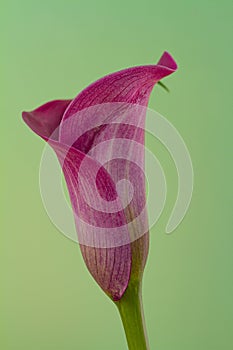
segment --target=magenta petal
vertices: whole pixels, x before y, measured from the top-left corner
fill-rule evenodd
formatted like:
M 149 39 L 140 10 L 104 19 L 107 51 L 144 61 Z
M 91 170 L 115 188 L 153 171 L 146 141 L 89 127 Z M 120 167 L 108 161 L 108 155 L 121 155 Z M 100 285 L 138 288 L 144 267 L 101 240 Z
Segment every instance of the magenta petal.
M 63 116 L 59 136 L 60 141 L 65 142 L 71 139 L 76 131 L 76 119 L 71 129 L 69 123 L 65 123 L 66 120 L 78 112 L 88 107 L 104 103 L 110 103 L 121 102 L 131 104 L 139 104 L 145 106 L 147 106 L 150 94 L 154 85 L 163 78 L 173 73 L 178 68 L 172 56 L 166 52 L 164 52 L 157 65 L 140 66 L 134 67 L 119 71 L 104 77 L 93 83 L 81 92 L 70 104 Z M 91 130 L 91 125 L 88 126 Z
M 128 285 L 131 269 L 131 247 L 129 243 L 129 235 L 124 211 L 121 208 L 121 203 L 116 203 L 114 213 L 106 213 L 101 205 L 100 196 L 96 191 L 96 183 L 98 183 L 98 189 L 102 195 L 103 199 L 111 201 L 116 199 L 117 195 L 114 183 L 105 169 L 101 167 L 92 159 L 74 148 L 70 148 L 68 152 L 61 144 L 57 145 L 53 142 L 53 146 L 61 163 L 66 180 L 74 213 L 77 230 L 82 254 L 88 269 L 101 288 L 115 301 L 120 300 Z M 94 205 L 98 206 L 98 210 L 93 208 Z M 97 177 L 92 175 L 97 173 Z
M 50 136 L 53 135 L 53 139 L 57 139 L 59 127 L 62 117 L 66 109 L 72 100 L 57 100 L 48 102 L 41 106 L 31 112 L 23 112 L 22 116 L 25 122 L 34 132 L 47 141 Z
M 129 205 L 126 206 L 125 211 L 127 222 L 139 217 L 136 225 L 131 225 L 130 233 L 135 240 L 143 236 L 148 230 L 148 225 L 145 204 L 145 187 L 143 170 L 144 164 L 144 130 L 145 114 L 146 110 L 143 106 L 147 106 L 151 90 L 156 82 L 169 75 L 175 71 L 177 67 L 175 61 L 166 51 L 160 59 L 158 65 L 143 66 L 135 67 L 111 74 L 93 83 L 79 94 L 71 103 L 66 110 L 62 119 L 59 132 L 59 141 L 66 144 L 72 145 L 76 148 L 89 155 L 98 162 L 102 154 L 107 155 L 111 162 L 102 158 L 101 163 L 109 173 L 116 184 L 120 181 L 127 180 L 131 183 L 133 187 L 134 195 Z M 123 195 L 128 193 L 127 188 L 123 187 Z M 132 157 L 137 154 L 136 162 Z M 125 155 L 129 156 L 126 162 Z M 141 168 L 135 164 L 141 164 Z M 138 147 L 139 143 L 143 147 Z M 128 201 L 123 199 L 123 203 Z M 139 216 L 142 211 L 143 215 Z
M 129 68 L 106 76 L 93 83 L 81 92 L 70 104 L 63 116 L 60 127 L 59 134 L 59 140 L 64 143 L 72 145 L 86 153 L 94 142 L 96 135 L 100 135 L 106 124 L 106 115 L 110 113 L 102 113 L 102 121 L 100 116 L 97 122 L 98 107 L 95 107 L 93 112 L 88 110 L 88 107 L 95 106 L 101 104 L 111 104 L 115 110 L 118 102 L 126 105 L 134 104 L 147 106 L 151 91 L 156 83 L 163 78 L 171 74 L 178 68 L 172 56 L 165 51 L 157 65 L 141 66 Z M 138 127 L 144 129 L 144 118 L 140 122 L 135 122 Z M 78 135 L 83 135 L 81 142 L 77 143 L 78 139 Z M 144 131 L 141 135 L 141 141 L 144 142 Z M 119 123 L 123 121 L 118 117 Z M 95 129 L 98 122 L 99 127 Z M 87 116 L 84 114 L 87 109 Z M 101 113 L 104 107 L 101 107 Z M 83 109 L 85 111 L 80 113 Z M 85 132 L 89 130 L 88 134 Z M 115 123 L 117 120 L 115 117 Z
M 117 138 L 125 139 L 144 145 L 144 130 L 145 114 L 137 113 L 126 113 L 125 124 L 121 117 L 120 124 L 113 125 L 112 122 L 116 122 L 121 113 L 117 113 L 117 104 L 123 105 L 135 105 L 147 106 L 150 94 L 155 84 L 163 78 L 171 74 L 177 69 L 177 65 L 171 56 L 166 51 L 160 59 L 157 65 L 143 66 L 135 67 L 111 74 L 93 83 L 80 93 L 70 104 L 63 116 L 59 132 L 59 141 L 67 143 L 88 154 L 94 159 L 98 160 L 100 154 L 110 154 L 110 159 L 114 159 L 114 143 L 127 154 L 136 152 L 136 145 L 132 148 L 128 149 L 125 141 L 117 142 Z M 139 216 L 138 224 L 133 226 L 133 233 L 130 228 L 130 233 L 134 238 L 131 244 L 132 259 L 131 266 L 131 279 L 140 280 L 143 272 L 148 252 L 148 248 L 147 215 L 138 216 L 145 206 L 145 180 L 141 170 L 134 165 L 131 161 L 119 160 L 103 163 L 105 167 L 113 179 L 115 183 L 123 179 L 130 181 L 134 188 L 134 196 L 130 204 L 125 209 L 126 220 L 129 222 L 136 217 Z M 142 147 L 137 154 L 139 163 L 143 164 L 144 160 L 144 151 Z M 106 143 L 101 153 L 94 148 L 107 140 L 110 140 L 107 147 Z M 128 122 L 130 117 L 134 119 L 133 126 Z M 123 192 L 127 193 L 127 189 L 123 188 Z M 99 108 L 102 113 L 98 116 Z M 112 114 L 111 108 L 115 111 Z M 109 117 L 113 114 L 113 118 Z
M 115 185 L 106 170 L 102 167 L 93 159 L 89 157 L 80 151 L 56 141 L 54 135 L 58 135 L 59 124 L 64 110 L 68 104 L 62 101 L 57 102 L 51 102 L 31 112 L 23 112 L 23 119 L 30 128 L 49 143 L 56 153 L 61 164 L 64 173 L 72 204 L 82 254 L 89 271 L 100 286 L 113 300 L 119 300 L 127 287 L 130 275 L 131 267 L 131 250 L 129 242 L 128 231 L 124 211 L 121 210 L 121 203 L 116 203 L 114 208 L 120 210 L 114 214 L 101 211 L 101 203 L 96 202 L 94 206 L 99 206 L 99 211 L 86 204 L 95 201 L 99 196 L 92 197 L 96 190 L 96 185 L 103 198 L 109 201 L 116 200 L 117 196 Z M 115 234 L 111 234 L 112 229 L 112 225 L 119 229 L 115 230 Z M 102 228 L 106 228 L 106 235 L 102 234 Z M 97 173 L 97 178 L 93 177 L 93 173 Z M 123 230 L 120 226 L 125 225 Z
M 163 66 L 169 68 L 173 71 L 174 71 L 178 68 L 176 63 L 172 57 L 169 53 L 165 51 L 161 57 L 158 63 L 158 65 Z
M 102 289 L 114 300 L 120 300 L 130 281 L 140 282 L 148 252 L 147 215 L 142 216 L 137 225 L 129 227 L 130 221 L 140 216 L 145 204 L 145 188 L 143 168 L 144 164 L 144 130 L 145 112 L 139 108 L 133 111 L 127 106 L 147 106 L 150 94 L 154 85 L 163 78 L 174 72 L 177 68 L 175 61 L 166 51 L 160 59 L 157 65 L 142 66 L 130 68 L 109 75 L 95 82 L 85 89 L 73 101 L 54 101 L 46 104 L 32 112 L 24 112 L 23 117 L 25 121 L 34 132 L 49 142 L 55 151 L 63 169 L 72 204 L 81 250 L 88 269 Z M 119 197 L 117 186 L 120 181 L 121 191 L 131 201 L 124 207 L 124 199 Z M 123 157 L 113 157 L 118 152 L 136 156 L 137 161 Z M 134 191 L 132 199 L 127 192 L 127 180 L 131 183 Z M 108 155 L 108 161 L 99 161 L 102 155 Z M 97 147 L 106 142 L 102 151 L 97 151 Z M 125 119 L 120 118 L 123 107 Z M 102 113 L 98 116 L 99 106 Z M 94 114 L 90 109 L 94 106 Z

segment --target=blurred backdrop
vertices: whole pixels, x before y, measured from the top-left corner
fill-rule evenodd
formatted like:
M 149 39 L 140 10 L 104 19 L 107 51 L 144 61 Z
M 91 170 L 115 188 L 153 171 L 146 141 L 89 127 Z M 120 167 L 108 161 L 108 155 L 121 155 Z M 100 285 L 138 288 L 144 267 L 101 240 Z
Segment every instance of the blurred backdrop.
M 195 184 L 191 206 L 183 222 L 171 236 L 165 234 L 165 227 L 174 203 L 177 189 L 177 177 L 174 165 L 167 152 L 160 143 L 147 137 L 147 143 L 162 163 L 168 181 L 168 197 L 165 209 L 158 223 L 151 231 L 151 247 L 143 285 L 144 304 L 151 349 L 164 350 L 216 350 L 233 348 L 232 324 L 233 320 L 232 247 L 232 199 L 230 188 L 232 184 L 231 143 L 233 126 L 231 113 L 232 101 L 232 2 L 227 0 L 219 1 L 202 0 L 190 1 L 178 0 L 174 2 L 148 0 L 142 1 L 106 1 L 50 0 L 37 2 L 27 0 L 1 2 L 1 110 L 1 195 L 0 294 L 0 347 L 5 350 L 55 350 L 127 349 L 122 327 L 115 307 L 99 288 L 89 274 L 82 260 L 78 245 L 60 234 L 49 219 L 44 209 L 39 192 L 38 171 L 44 143 L 23 124 L 20 113 L 24 110 L 30 110 L 51 99 L 74 97 L 81 90 L 94 80 L 111 72 L 135 65 L 155 63 L 165 49 L 175 57 L 180 69 L 164 81 L 172 93 L 167 93 L 159 87 L 154 87 L 149 106 L 168 118 L 182 135 L 189 149 L 194 166 Z

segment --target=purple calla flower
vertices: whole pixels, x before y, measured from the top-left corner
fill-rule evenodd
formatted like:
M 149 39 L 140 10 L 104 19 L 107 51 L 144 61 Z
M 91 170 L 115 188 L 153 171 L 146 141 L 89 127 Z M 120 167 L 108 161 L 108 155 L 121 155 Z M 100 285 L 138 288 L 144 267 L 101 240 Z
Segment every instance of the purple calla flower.
M 56 153 L 61 164 L 68 188 L 75 219 L 82 254 L 89 271 L 100 286 L 114 301 L 119 301 L 132 281 L 140 284 L 148 253 L 148 228 L 146 211 L 145 180 L 143 171 L 144 159 L 144 130 L 145 114 L 142 107 L 147 107 L 150 94 L 155 84 L 172 73 L 177 69 L 176 63 L 166 51 L 162 56 L 157 65 L 142 66 L 129 68 L 109 75 L 93 83 L 72 100 L 53 101 L 47 103 L 31 112 L 23 112 L 23 119 L 32 130 L 50 144 Z M 102 162 L 103 154 L 107 160 Z M 130 156 L 123 157 L 123 153 Z M 132 186 L 133 190 L 129 186 L 129 182 Z

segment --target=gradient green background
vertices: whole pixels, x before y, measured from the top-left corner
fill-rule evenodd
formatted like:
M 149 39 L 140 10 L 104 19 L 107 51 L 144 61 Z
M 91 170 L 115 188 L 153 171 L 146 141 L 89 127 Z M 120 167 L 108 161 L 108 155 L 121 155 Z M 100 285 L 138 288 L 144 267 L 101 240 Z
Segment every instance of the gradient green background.
M 155 88 L 151 97 L 150 106 L 168 118 L 181 133 L 191 153 L 195 175 L 195 185 L 191 207 L 183 222 L 171 236 L 164 235 L 164 229 L 173 206 L 177 187 L 177 177 L 174 165 L 165 149 L 157 142 L 148 138 L 148 144 L 160 160 L 167 176 L 168 186 L 168 200 L 164 211 L 158 223 L 151 232 L 151 248 L 144 280 L 144 303 L 151 349 L 164 350 L 229 350 L 233 348 L 232 326 L 233 322 L 232 247 L 233 243 L 232 226 L 232 197 L 230 193 L 232 182 L 231 150 L 232 129 L 233 125 L 230 110 L 232 106 L 232 7 L 231 1 L 124 1 L 34 1 L 1 1 L 1 81 L 1 150 L 1 242 L 0 268 L 1 272 L 0 325 L 0 347 L 5 350 L 102 349 L 126 349 L 126 343 L 117 311 L 112 303 L 99 288 L 86 270 L 77 245 L 59 233 L 49 219 L 42 205 L 38 183 L 38 169 L 44 143 L 21 122 L 21 111 L 31 109 L 51 99 L 72 97 L 91 82 L 108 73 L 133 65 L 154 63 L 165 49 L 172 53 L 179 65 L 178 72 L 165 80 L 172 93 L 167 93 L 159 87 Z

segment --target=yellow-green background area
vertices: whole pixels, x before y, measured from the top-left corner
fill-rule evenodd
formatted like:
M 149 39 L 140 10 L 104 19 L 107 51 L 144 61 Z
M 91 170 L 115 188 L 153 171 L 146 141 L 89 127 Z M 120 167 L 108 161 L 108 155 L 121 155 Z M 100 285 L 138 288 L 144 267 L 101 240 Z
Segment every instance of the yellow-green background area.
M 21 121 L 21 110 L 30 110 L 51 99 L 73 97 L 91 82 L 104 75 L 129 66 L 154 63 L 165 49 L 171 52 L 179 64 L 179 70 L 164 81 L 171 90 L 170 95 L 157 86 L 151 95 L 150 106 L 168 118 L 181 133 L 191 153 L 195 175 L 195 184 L 191 206 L 183 222 L 171 236 L 164 233 L 168 218 L 174 204 L 177 187 L 177 174 L 170 156 L 160 143 L 148 138 L 146 143 L 158 157 L 163 166 L 168 182 L 168 198 L 165 209 L 158 223 L 151 231 L 151 247 L 143 285 L 144 305 L 151 349 L 164 350 L 229 350 L 233 348 L 232 323 L 233 319 L 232 252 L 233 239 L 232 226 L 232 197 L 230 191 L 232 184 L 231 144 L 233 127 L 231 111 L 232 99 L 232 8 L 231 1 L 198 0 L 194 1 L 106 1 L 102 0 L 96 1 L 37 1 L 15 0 L 1 2 L 1 143 L 1 217 L 0 294 L 0 348 L 6 350 L 74 350 L 109 349 L 118 350 L 127 348 L 117 309 L 96 284 L 87 271 L 77 245 L 59 233 L 47 216 L 41 200 L 38 182 L 38 170 L 44 142 L 33 134 Z

